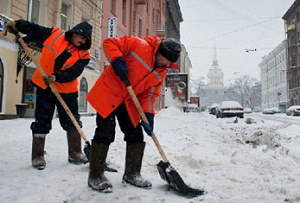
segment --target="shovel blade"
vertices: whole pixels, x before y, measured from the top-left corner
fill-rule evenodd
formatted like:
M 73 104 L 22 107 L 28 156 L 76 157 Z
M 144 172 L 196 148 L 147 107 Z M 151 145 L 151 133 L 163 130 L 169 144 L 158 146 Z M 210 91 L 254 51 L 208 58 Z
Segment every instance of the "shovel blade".
M 90 160 L 90 150 L 91 146 L 89 142 L 90 141 L 86 141 L 84 147 L 83 152 L 84 150 L 84 154 L 85 154 L 87 159 L 88 159 L 89 162 Z
M 183 180 L 175 169 L 171 166 L 169 162 L 165 163 L 167 162 L 160 161 L 157 165 L 158 170 L 161 177 L 164 180 L 173 188 L 178 192 L 184 195 L 185 195 L 193 197 L 203 195 L 207 192 L 204 191 L 199 189 L 195 189 L 190 187 L 185 184 Z

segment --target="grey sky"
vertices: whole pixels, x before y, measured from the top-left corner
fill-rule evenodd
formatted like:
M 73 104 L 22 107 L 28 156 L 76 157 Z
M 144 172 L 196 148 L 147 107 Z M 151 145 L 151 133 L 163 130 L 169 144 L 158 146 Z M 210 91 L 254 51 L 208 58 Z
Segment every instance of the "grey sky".
M 180 6 L 184 21 L 181 24 L 181 41 L 185 46 L 189 54 L 193 67 L 191 71 L 192 78 L 197 78 L 204 75 L 205 79 L 212 63 L 214 42 L 216 42 L 218 63 L 225 75 L 224 78 L 225 85 L 230 83 L 232 79 L 240 75 L 247 74 L 260 79 L 260 71 L 258 65 L 261 61 L 261 57 L 269 53 L 285 39 L 284 24 L 282 17 L 295 0 L 200 0 L 179 0 Z M 246 49 L 256 49 L 257 51 L 246 52 Z

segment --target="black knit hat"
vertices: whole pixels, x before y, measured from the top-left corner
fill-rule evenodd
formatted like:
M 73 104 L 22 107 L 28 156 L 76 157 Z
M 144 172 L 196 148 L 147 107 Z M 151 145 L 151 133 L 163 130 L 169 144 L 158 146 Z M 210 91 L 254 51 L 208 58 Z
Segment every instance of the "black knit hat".
M 162 41 L 159 47 L 158 52 L 162 54 L 165 58 L 172 62 L 176 62 L 180 56 L 181 49 L 181 45 L 179 41 L 173 38 L 167 38 Z
M 82 45 L 79 49 L 83 49 L 85 50 L 90 49 L 91 45 L 92 29 L 93 29 L 92 25 L 91 25 L 87 22 L 82 22 L 76 25 L 71 29 L 65 33 L 65 36 L 68 41 L 71 41 L 72 33 L 75 33 L 84 36 L 86 39 L 86 43 Z

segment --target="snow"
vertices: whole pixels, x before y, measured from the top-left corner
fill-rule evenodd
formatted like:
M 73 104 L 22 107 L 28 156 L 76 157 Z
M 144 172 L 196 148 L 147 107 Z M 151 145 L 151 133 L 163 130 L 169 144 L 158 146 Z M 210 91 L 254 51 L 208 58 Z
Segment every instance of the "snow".
M 242 108 L 242 106 L 236 101 L 223 101 L 222 103 L 221 101 L 220 108 Z
M 146 146 L 142 171 L 143 177 L 151 181 L 153 186 L 152 190 L 146 190 L 121 183 L 124 168 L 125 146 L 122 134 L 117 126 L 116 141 L 110 146 L 108 157 L 110 165 L 118 169 L 118 173 L 105 173 L 113 185 L 113 193 L 103 194 L 93 190 L 87 186 L 88 165 L 79 166 L 68 164 L 67 159 L 67 143 L 65 133 L 61 128 L 57 117 L 53 121 L 53 129 L 46 139 L 46 157 L 47 166 L 45 170 L 39 171 L 31 167 L 31 136 L 30 125 L 33 119 L 0 120 L 0 127 L 1 136 L 0 149 L 1 156 L 0 165 L 0 190 L 1 202 L 62 202 L 66 203 L 81 202 L 183 202 L 235 203 L 300 202 L 300 172 L 299 168 L 300 158 L 300 117 L 288 117 L 282 114 L 278 115 L 247 114 L 244 119 L 230 118 L 219 119 L 207 113 L 184 113 L 176 108 L 170 107 L 157 113 L 155 120 L 155 133 L 171 164 L 189 186 L 206 190 L 207 194 L 201 197 L 189 198 L 180 195 L 169 188 L 168 184 L 161 179 L 155 165 L 162 160 L 151 138 L 145 136 Z M 83 131 L 90 140 L 95 130 L 95 117 L 82 117 Z

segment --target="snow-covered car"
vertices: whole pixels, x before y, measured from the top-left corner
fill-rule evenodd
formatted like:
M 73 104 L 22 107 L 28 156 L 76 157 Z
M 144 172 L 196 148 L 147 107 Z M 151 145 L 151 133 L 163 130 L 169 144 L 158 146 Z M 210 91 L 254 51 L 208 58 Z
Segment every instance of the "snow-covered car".
M 300 106 L 296 105 L 292 106 L 290 106 L 286 111 L 286 115 L 291 116 L 300 116 Z
M 228 117 L 232 117 L 236 116 L 242 118 L 244 118 L 244 110 L 242 106 L 236 101 L 224 101 L 219 105 L 218 110 L 216 116 L 218 118 Z
M 274 108 L 266 108 L 268 109 L 264 109 L 262 112 L 263 114 L 267 114 L 274 115 L 275 113 L 275 112 Z
M 274 107 L 272 108 L 274 112 L 275 113 L 281 113 L 281 111 L 278 107 Z
M 199 112 L 199 108 L 197 104 L 188 104 L 185 112 Z
M 250 108 L 245 108 L 244 111 L 244 113 L 252 113 L 252 109 Z
M 215 115 L 218 108 L 218 104 L 215 103 L 213 104 L 212 105 L 209 109 L 209 113 L 213 115 Z

